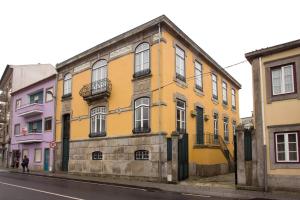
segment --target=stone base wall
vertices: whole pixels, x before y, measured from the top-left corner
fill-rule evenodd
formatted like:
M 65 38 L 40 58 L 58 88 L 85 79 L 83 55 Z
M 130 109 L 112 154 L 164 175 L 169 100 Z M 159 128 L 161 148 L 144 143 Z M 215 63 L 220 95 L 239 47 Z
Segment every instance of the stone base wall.
M 268 175 L 268 189 L 273 190 L 280 190 L 291 191 L 295 191 L 300 192 L 300 175 L 296 176 L 280 175 Z
M 70 141 L 69 164 L 68 169 L 70 173 L 91 175 L 96 176 L 105 176 L 128 177 L 134 177 L 138 179 L 142 179 L 154 181 L 159 181 L 161 176 L 166 181 L 167 167 L 167 142 L 165 134 L 142 134 L 140 135 L 133 135 L 125 137 L 94 138 L 88 140 L 74 141 Z M 134 154 L 136 150 L 145 150 L 149 151 L 149 160 L 135 160 Z M 56 169 L 61 169 L 61 162 L 62 158 L 61 149 L 61 142 L 56 150 Z M 102 160 L 92 160 L 92 152 L 97 151 L 101 151 L 103 156 Z
M 194 163 L 189 163 L 189 175 L 192 176 L 210 177 L 213 176 L 220 175 L 224 174 L 229 173 L 229 169 L 228 164 L 220 164 L 206 165 L 202 165 Z

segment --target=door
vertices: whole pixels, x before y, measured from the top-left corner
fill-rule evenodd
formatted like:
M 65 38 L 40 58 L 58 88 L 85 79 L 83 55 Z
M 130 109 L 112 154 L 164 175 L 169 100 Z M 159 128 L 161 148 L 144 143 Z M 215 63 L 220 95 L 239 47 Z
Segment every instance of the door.
M 45 148 L 44 153 L 44 171 L 49 171 L 49 162 L 50 152 L 49 148 Z
M 107 69 L 107 64 L 106 60 L 101 60 L 97 62 L 93 65 L 92 74 L 92 93 L 98 93 L 104 91 L 106 88 Z
M 204 125 L 203 112 L 203 108 L 199 107 L 196 107 L 196 139 L 197 144 L 204 144 Z
M 188 134 L 182 134 L 179 136 L 178 145 L 178 180 L 180 181 L 185 179 L 188 178 L 189 171 L 188 170 L 189 166 L 188 165 Z
M 69 148 L 70 130 L 70 114 L 67 114 L 63 115 L 63 135 L 62 152 L 62 171 L 68 171 L 69 153 Z

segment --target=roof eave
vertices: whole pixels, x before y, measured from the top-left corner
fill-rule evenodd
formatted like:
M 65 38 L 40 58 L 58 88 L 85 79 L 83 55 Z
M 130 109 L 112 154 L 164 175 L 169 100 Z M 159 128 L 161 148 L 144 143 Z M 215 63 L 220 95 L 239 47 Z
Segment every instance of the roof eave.
M 296 40 L 281 44 L 266 48 L 265 48 L 258 50 L 246 53 L 245 55 L 246 59 L 250 62 L 256 58 L 269 55 L 276 53 L 282 52 L 283 51 L 300 47 L 300 39 L 298 40 Z
M 226 76 L 239 88 L 237 89 L 241 89 L 241 84 L 236 80 L 223 68 L 211 57 L 201 48 L 191 39 L 178 27 L 167 17 L 165 15 L 161 15 L 161 16 L 143 24 L 126 32 L 93 47 L 85 51 L 66 60 L 56 65 L 57 70 L 65 66 L 85 57 L 100 50 L 118 42 L 125 38 L 129 37 L 145 30 L 145 29 L 149 29 L 159 24 L 160 23 L 164 23 L 174 31 L 184 40 L 189 44 L 197 51 L 208 61 L 213 65 L 216 67 Z

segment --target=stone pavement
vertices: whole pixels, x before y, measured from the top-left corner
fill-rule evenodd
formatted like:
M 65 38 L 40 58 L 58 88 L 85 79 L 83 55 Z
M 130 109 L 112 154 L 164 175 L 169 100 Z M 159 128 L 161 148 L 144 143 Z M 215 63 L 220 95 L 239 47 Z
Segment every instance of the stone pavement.
M 63 172 L 57 172 L 53 173 L 49 172 L 42 172 L 32 171 L 28 174 L 32 175 L 50 177 L 62 179 L 66 179 L 79 181 L 92 182 L 104 184 L 121 185 L 121 186 L 132 187 L 144 188 L 148 190 L 159 190 L 191 194 L 208 195 L 208 196 L 227 197 L 241 199 L 254 199 L 258 200 L 261 199 L 296 200 L 300 200 L 300 193 L 287 192 L 283 191 L 263 192 L 258 191 L 236 190 L 234 186 L 227 184 L 227 186 L 223 184 L 210 184 L 206 178 L 206 183 L 196 181 L 198 178 L 193 177 L 186 181 L 184 181 L 178 184 L 169 184 L 163 183 L 151 182 L 132 180 L 120 178 L 106 178 L 100 177 L 79 175 L 71 174 Z M 21 170 L 10 169 L 6 172 L 15 173 L 22 173 Z

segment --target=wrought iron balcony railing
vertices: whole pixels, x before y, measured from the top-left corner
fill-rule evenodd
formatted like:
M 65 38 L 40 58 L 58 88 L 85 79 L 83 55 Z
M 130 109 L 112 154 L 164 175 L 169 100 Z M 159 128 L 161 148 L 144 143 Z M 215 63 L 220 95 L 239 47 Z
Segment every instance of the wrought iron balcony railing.
M 107 79 L 102 79 L 83 86 L 80 91 L 79 94 L 87 101 L 92 101 L 101 98 L 105 97 L 109 97 L 111 93 L 112 87 L 111 81 L 110 80 L 106 78 Z

